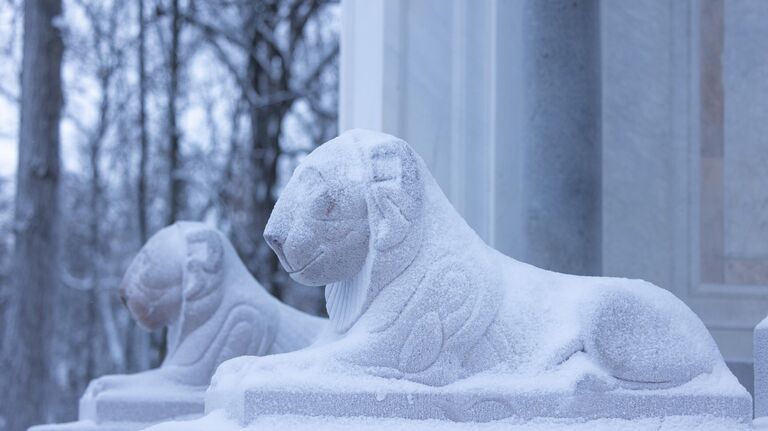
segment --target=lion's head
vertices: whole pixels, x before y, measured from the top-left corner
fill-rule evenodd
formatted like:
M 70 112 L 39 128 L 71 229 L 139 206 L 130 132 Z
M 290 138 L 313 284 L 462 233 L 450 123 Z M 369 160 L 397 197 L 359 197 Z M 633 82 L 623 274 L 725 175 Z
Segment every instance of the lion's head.
M 361 272 L 373 253 L 386 261 L 400 260 L 404 262 L 412 257 L 410 251 L 387 256 L 387 251 L 396 249 L 408 236 L 414 220 L 419 216 L 422 205 L 423 186 L 417 156 L 404 141 L 389 135 L 361 130 L 352 130 L 318 147 L 299 165 L 283 191 L 271 215 L 264 233 L 265 239 L 277 255 L 282 265 L 294 280 L 306 285 L 328 285 L 352 279 Z
M 177 319 L 181 309 L 182 297 L 183 249 L 179 247 L 178 235 L 174 228 L 167 228 L 160 231 L 149 240 L 133 260 L 127 270 L 120 287 L 120 296 L 124 303 L 138 323 L 143 327 L 149 330 L 155 330 L 168 325 Z
M 217 232 L 197 223 L 176 223 L 157 232 L 142 248 L 129 266 L 120 286 L 120 297 L 136 321 L 145 329 L 154 330 L 170 325 L 178 321 L 184 313 L 199 312 L 187 304 L 207 297 L 216 300 L 218 295 L 211 295 L 216 289 L 214 280 L 219 279 L 222 256 L 221 240 Z

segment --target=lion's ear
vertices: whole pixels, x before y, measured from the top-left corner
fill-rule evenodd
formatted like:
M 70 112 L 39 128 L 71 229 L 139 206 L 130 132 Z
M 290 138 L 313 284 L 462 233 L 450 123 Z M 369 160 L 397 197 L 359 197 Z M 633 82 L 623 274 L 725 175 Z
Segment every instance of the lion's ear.
M 186 236 L 187 255 L 185 285 L 183 294 L 187 301 L 194 301 L 209 295 L 217 288 L 216 284 L 219 280 L 223 259 L 223 245 L 218 233 L 210 229 L 203 229 L 190 232 Z
M 411 229 L 412 224 L 419 215 L 422 207 L 423 185 L 417 160 L 412 150 L 403 141 L 389 141 L 374 146 L 370 153 L 369 161 L 371 174 L 367 199 L 373 245 L 378 250 L 385 250 L 400 244 L 407 236 Z

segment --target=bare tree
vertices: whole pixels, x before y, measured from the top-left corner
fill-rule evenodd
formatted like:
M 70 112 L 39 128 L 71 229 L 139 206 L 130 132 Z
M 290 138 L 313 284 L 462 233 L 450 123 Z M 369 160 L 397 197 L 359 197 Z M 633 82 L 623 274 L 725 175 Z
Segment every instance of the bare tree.
M 309 32 L 308 28 L 315 25 L 324 8 L 336 2 L 320 0 L 267 0 L 235 2 L 221 0 L 194 4 L 185 17 L 190 24 L 201 32 L 235 79 L 246 104 L 246 111 L 250 132 L 249 142 L 242 155 L 246 162 L 232 184 L 224 185 L 230 188 L 222 193 L 222 199 L 235 203 L 226 206 L 239 214 L 231 214 L 231 236 L 238 251 L 248 267 L 266 288 L 279 297 L 285 281 L 276 279 L 279 273 L 277 260 L 264 244 L 261 235 L 277 196 L 278 186 L 278 163 L 283 153 L 281 142 L 285 120 L 294 110 L 298 101 L 304 101 L 318 120 L 335 124 L 335 114 L 328 115 L 318 100 L 318 94 L 328 89 L 322 78 L 327 69 L 336 64 L 339 46 L 336 37 L 317 43 L 318 35 Z M 216 9 L 217 13 L 203 13 L 203 6 Z M 207 18 L 219 16 L 218 21 Z
M 139 331 L 115 294 L 115 287 L 137 249 L 159 227 L 178 218 L 207 219 L 229 234 L 256 277 L 278 296 L 297 291 L 263 244 L 261 232 L 282 184 L 296 162 L 315 145 L 335 134 L 336 69 L 338 46 L 335 19 L 338 9 L 327 0 L 136 0 L 62 0 L 68 22 L 57 11 L 32 21 L 39 27 L 52 21 L 63 34 L 66 53 L 63 84 L 43 75 L 62 60 L 40 34 L 24 42 L 24 62 L 20 42 L 12 50 L 0 48 L 3 78 L 14 75 L 25 65 L 24 92 L 6 78 L 0 86 L 0 98 L 25 104 L 16 214 L 12 215 L 11 182 L 0 179 L 0 315 L 0 374 L 11 390 L 0 395 L 0 430 L 25 408 L 34 410 L 24 424 L 75 419 L 77 399 L 91 378 L 107 373 L 140 371 L 161 361 L 164 337 Z M 62 85 L 67 93 L 67 104 L 60 114 L 67 134 L 65 161 L 81 168 L 58 172 L 58 148 L 46 146 L 57 136 L 51 109 L 59 109 Z M 45 9 L 60 4 L 44 0 L 28 0 L 26 8 Z M 0 25 L 0 41 L 14 40 L 16 31 Z M 18 247 L 12 261 L 6 250 L 12 250 L 11 228 L 18 232 Z M 310 298 L 303 309 L 318 313 L 321 301 Z M 20 22 L 23 0 L 1 0 L 18 7 Z M 63 191 L 59 197 L 49 195 L 55 181 Z M 45 45 L 34 58 L 30 47 Z M 32 77 L 46 83 L 31 86 Z M 22 269 L 11 274 L 13 264 Z M 51 315 L 59 324 L 50 326 Z M 61 246 L 55 241 L 58 228 Z
M 139 243 L 143 244 L 149 239 L 148 212 L 148 192 L 147 188 L 148 176 L 149 140 L 147 125 L 147 84 L 146 61 L 146 33 L 145 0 L 138 0 L 137 22 L 138 28 L 138 50 L 137 55 L 139 98 L 139 111 L 138 115 L 139 131 L 139 163 L 137 177 L 137 218 Z M 128 366 L 135 364 L 139 370 L 146 369 L 149 365 L 147 352 L 149 348 L 149 338 L 136 325 L 131 323 L 128 330 L 130 341 L 126 350 L 126 362 Z
M 137 184 L 138 210 L 138 222 L 140 243 L 144 243 L 148 238 L 147 192 L 147 168 L 149 145 L 148 138 L 146 114 L 147 87 L 146 66 L 146 39 L 145 0 L 138 0 L 138 26 L 139 30 L 138 57 L 139 111 L 139 125 L 140 143 L 139 168 Z
M 172 223 L 177 220 L 184 204 L 184 182 L 180 170 L 180 131 L 178 125 L 178 114 L 177 110 L 179 90 L 180 60 L 180 44 L 182 27 L 181 12 L 179 8 L 179 0 L 171 0 L 171 42 L 168 63 L 169 82 L 168 89 L 168 108 L 167 112 L 168 118 L 168 131 L 169 151 L 168 158 L 169 162 L 170 182 L 168 224 Z
M 103 216 L 103 183 L 100 165 L 104 142 L 110 127 L 115 122 L 109 117 L 114 104 L 111 99 L 112 83 L 123 63 L 124 49 L 117 37 L 117 29 L 123 3 L 118 1 L 108 5 L 101 3 L 83 3 L 82 7 L 90 21 L 91 34 L 92 38 L 91 49 L 95 54 L 95 66 L 100 96 L 97 121 L 94 130 L 89 134 L 88 145 L 89 164 L 91 172 L 90 209 L 90 284 L 89 288 L 91 299 L 89 303 L 95 321 L 102 326 L 110 356 L 118 371 L 125 371 L 125 360 L 122 343 L 119 336 L 108 294 L 101 282 L 103 256 L 104 256 L 101 225 Z M 99 358 L 92 357 L 96 349 L 90 349 L 91 359 L 95 363 Z M 90 368 L 91 372 L 96 369 L 95 365 Z M 92 340 L 97 338 L 94 333 Z
M 59 273 L 58 240 L 58 214 L 60 161 L 59 124 L 62 103 L 61 68 L 64 49 L 60 27 L 62 9 L 61 0 L 27 0 L 24 6 L 24 24 L 19 141 L 19 157 L 14 227 L 16 231 L 15 250 L 15 282 L 8 322 L 3 338 L 3 356 L 10 369 L 11 385 L 6 385 L 2 405 L 6 426 L 13 430 L 22 430 L 44 418 L 51 366 L 46 339 L 52 333 L 51 304 Z

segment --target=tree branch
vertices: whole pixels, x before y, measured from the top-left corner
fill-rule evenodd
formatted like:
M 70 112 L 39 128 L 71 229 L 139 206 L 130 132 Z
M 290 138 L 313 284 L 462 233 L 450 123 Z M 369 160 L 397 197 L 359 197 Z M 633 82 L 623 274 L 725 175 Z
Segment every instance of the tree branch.
M 302 1 L 298 1 L 292 11 L 290 18 L 290 25 L 291 29 L 289 43 L 289 54 L 292 55 L 295 51 L 304 32 L 306 25 L 314 14 L 318 11 L 322 3 L 316 0 L 315 0 L 311 0 L 307 3 Z M 299 16 L 299 11 L 304 4 L 308 4 L 306 12 Z
M 183 13 L 180 15 L 186 22 L 199 30 L 206 36 L 206 40 L 210 43 L 214 43 L 216 38 L 220 37 L 232 44 L 244 50 L 248 56 L 252 58 L 259 63 L 260 67 L 268 74 L 270 79 L 274 81 L 278 78 L 272 72 L 272 66 L 257 54 L 247 42 L 239 38 L 227 31 L 197 19 L 194 15 Z M 271 31 L 265 27 L 262 22 L 256 19 L 252 29 L 256 31 L 261 39 L 272 48 L 273 48 L 284 64 L 287 60 L 285 54 L 273 36 Z M 220 45 L 218 49 L 223 50 Z
M 309 88 L 309 86 L 319 78 L 321 74 L 325 69 L 328 66 L 338 57 L 339 51 L 339 45 L 337 42 L 321 59 L 317 64 L 314 69 L 304 80 L 302 84 L 301 88 Z

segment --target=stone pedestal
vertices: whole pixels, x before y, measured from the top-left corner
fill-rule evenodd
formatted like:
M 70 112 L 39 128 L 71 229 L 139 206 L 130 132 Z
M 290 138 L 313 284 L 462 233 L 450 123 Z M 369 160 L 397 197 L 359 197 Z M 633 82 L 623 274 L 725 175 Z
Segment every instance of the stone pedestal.
M 79 421 L 70 423 L 43 425 L 32 427 L 28 431 L 132 431 L 144 429 L 156 423 L 172 420 L 191 419 L 201 416 L 204 412 L 204 387 L 197 390 L 166 391 L 149 394 L 149 390 L 141 392 L 137 391 L 111 391 L 103 394 L 96 398 L 83 397 L 80 402 L 79 409 Z
M 768 416 L 768 316 L 758 324 L 754 331 L 754 415 L 756 418 Z
M 333 394 L 319 392 L 311 393 L 273 392 L 254 390 L 243 395 L 243 408 L 232 418 L 245 426 L 263 415 L 285 415 L 351 417 L 401 418 L 421 420 L 432 419 L 460 422 L 485 422 L 509 418 L 524 420 L 547 418 L 586 420 L 602 418 L 632 419 L 647 418 L 661 418 L 671 416 L 710 416 L 736 419 L 747 424 L 751 419 L 751 404 L 748 397 L 725 397 L 721 396 L 656 394 L 641 395 L 636 393 L 612 394 L 591 394 L 488 392 L 480 394 L 422 393 L 393 393 L 385 396 L 365 391 Z
M 453 422 L 485 422 L 511 418 L 527 421 L 538 418 L 588 420 L 600 418 L 633 420 L 676 416 L 729 418 L 741 423 L 751 423 L 752 405 L 750 396 L 724 367 L 678 388 L 653 390 L 612 390 L 602 391 L 587 378 L 574 376 L 568 372 L 551 373 L 533 378 L 493 377 L 477 378 L 438 388 L 395 380 L 360 376 L 352 384 L 347 375 L 327 380 L 327 376 L 309 377 L 286 381 L 274 376 L 275 383 L 235 393 L 209 392 L 206 397 L 207 412 L 223 409 L 231 420 L 245 426 L 265 416 L 280 415 L 305 416 L 397 418 L 419 420 L 445 420 Z M 338 387 L 332 387 L 333 382 L 347 382 Z

